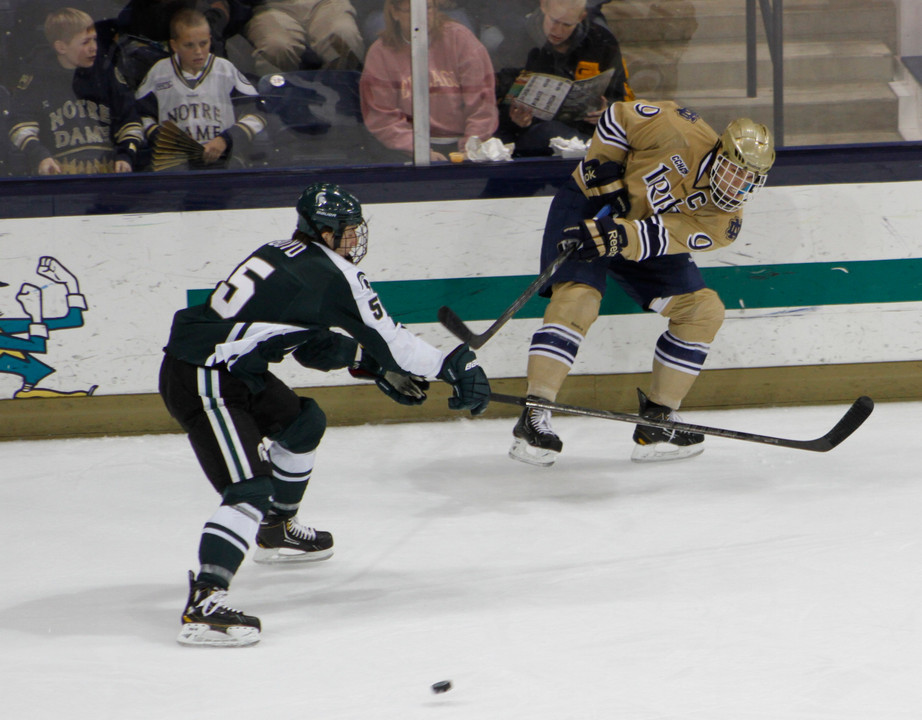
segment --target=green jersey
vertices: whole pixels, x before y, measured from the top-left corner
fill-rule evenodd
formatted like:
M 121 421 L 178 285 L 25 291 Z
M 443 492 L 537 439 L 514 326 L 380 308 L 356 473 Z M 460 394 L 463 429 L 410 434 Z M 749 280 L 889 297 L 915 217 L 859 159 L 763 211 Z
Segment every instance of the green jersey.
M 305 367 L 326 371 L 354 364 L 360 345 L 386 369 L 432 378 L 441 370 L 444 354 L 390 318 L 366 277 L 356 266 L 324 245 L 292 239 L 267 243 L 245 259 L 225 281 L 219 282 L 206 303 L 176 312 L 165 352 L 188 363 L 208 367 L 224 366 L 234 375 L 245 381 L 255 393 L 264 386 L 261 377 L 271 363 L 281 362 L 288 354 Z

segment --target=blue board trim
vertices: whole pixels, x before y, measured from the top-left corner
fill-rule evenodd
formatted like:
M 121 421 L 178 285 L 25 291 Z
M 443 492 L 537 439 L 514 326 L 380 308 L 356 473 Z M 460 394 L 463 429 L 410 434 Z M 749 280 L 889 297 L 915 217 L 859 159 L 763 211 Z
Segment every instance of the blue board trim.
M 0 179 L 0 219 L 116 214 L 293 207 L 300 192 L 308 184 L 319 179 L 342 184 L 366 203 L 415 202 L 551 196 L 575 166 L 574 160 L 548 159 L 523 159 L 512 162 L 481 164 L 472 163 L 439 165 L 423 168 L 395 164 L 347 168 L 274 169 L 64 177 Z M 768 182 L 769 186 L 869 183 L 922 180 L 922 143 L 890 143 L 876 145 L 781 148 Z

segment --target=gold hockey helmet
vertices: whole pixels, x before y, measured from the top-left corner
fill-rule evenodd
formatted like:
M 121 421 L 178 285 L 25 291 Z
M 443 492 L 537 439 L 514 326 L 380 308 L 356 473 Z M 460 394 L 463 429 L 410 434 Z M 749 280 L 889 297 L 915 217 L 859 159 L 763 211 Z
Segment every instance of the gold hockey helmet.
M 773 138 L 767 127 L 748 118 L 739 118 L 730 122 L 721 136 L 716 155 L 710 173 L 710 184 L 714 201 L 719 208 L 728 212 L 736 211 L 764 184 L 775 159 L 775 154 Z

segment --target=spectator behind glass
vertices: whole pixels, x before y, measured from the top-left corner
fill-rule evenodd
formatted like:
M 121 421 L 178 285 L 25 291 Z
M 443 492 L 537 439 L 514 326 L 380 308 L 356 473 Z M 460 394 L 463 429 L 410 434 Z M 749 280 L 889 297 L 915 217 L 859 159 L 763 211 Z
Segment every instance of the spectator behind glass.
M 430 161 L 446 161 L 450 152 L 457 150 L 463 152 L 468 139 L 475 136 L 486 141 L 496 131 L 498 120 L 493 69 L 487 51 L 469 29 L 437 12 L 431 0 L 428 5 L 429 51 Z M 369 48 L 360 82 L 361 107 L 366 128 L 388 149 L 399 152 L 401 158 L 412 156 L 413 146 L 410 33 L 410 0 L 384 0 L 385 27 L 380 36 Z
M 209 25 L 204 15 L 194 10 L 182 9 L 172 18 L 170 45 L 174 55 L 155 64 L 141 84 L 136 93 L 145 135 L 153 146 L 162 123 L 170 119 L 196 141 L 204 145 L 203 161 L 206 166 L 225 167 L 233 149 L 247 146 L 267 126 L 264 117 L 256 111 L 256 89 L 229 60 L 217 57 L 210 52 L 210 34 Z M 245 98 L 244 109 L 237 118 L 234 101 L 238 98 Z
M 131 172 L 137 152 L 143 141 L 141 126 L 130 90 L 105 57 L 98 54 L 94 20 L 83 11 L 71 7 L 49 12 L 43 30 L 51 49 L 38 55 L 31 73 L 22 74 L 13 97 L 12 121 L 9 136 L 14 146 L 24 154 L 29 167 L 40 175 L 118 173 Z
M 329 68 L 334 69 L 360 69 L 365 53 L 365 46 L 357 24 L 355 9 L 349 0 L 246 0 L 253 8 L 253 17 L 244 28 L 243 34 L 254 47 L 253 55 L 256 72 L 261 75 L 305 69 Z
M 614 73 L 603 96 L 599 96 L 598 107 L 576 122 L 566 123 L 556 120 L 543 121 L 534 117 L 528 106 L 515 102 L 506 105 L 502 100 L 518 72 L 503 72 L 498 85 L 501 110 L 500 129 L 497 135 L 506 143 L 515 142 L 514 157 L 552 155 L 549 140 L 555 137 L 578 138 L 588 142 L 600 117 L 611 102 L 631 99 L 619 43 L 609 28 L 588 16 L 585 0 L 541 0 L 540 7 L 526 17 L 527 30 L 535 45 L 527 54 L 524 70 L 559 76 L 569 79 L 586 79 L 613 67 Z
M 537 8 L 540 0 L 438 0 L 438 8 L 471 29 L 488 50 L 495 70 L 511 67 L 521 67 L 525 57 L 534 44 L 525 29 L 526 17 Z M 587 0 L 587 17 L 592 21 L 607 25 L 601 11 L 601 7 L 612 0 Z
M 452 0 L 458 9 L 464 12 L 472 29 L 489 52 L 494 68 L 498 71 L 506 67 L 521 67 L 523 60 L 531 46 L 525 28 L 525 19 L 528 14 L 537 8 L 538 0 Z
M 384 29 L 384 14 L 381 4 L 381 0 L 350 0 L 357 11 L 362 34 L 369 45 L 374 42 Z M 464 8 L 460 8 L 455 0 L 435 0 L 435 8 L 446 17 L 464 25 L 477 34 L 471 17 Z M 534 3 L 538 0 L 525 0 Z
M 252 10 L 244 0 L 129 0 L 119 14 L 116 22 L 118 34 L 117 64 L 132 89 L 136 89 L 142 79 L 156 62 L 170 55 L 170 21 L 175 13 L 183 9 L 199 10 L 206 18 L 211 30 L 211 50 L 215 55 L 226 57 L 226 40 L 241 32 L 252 15 Z

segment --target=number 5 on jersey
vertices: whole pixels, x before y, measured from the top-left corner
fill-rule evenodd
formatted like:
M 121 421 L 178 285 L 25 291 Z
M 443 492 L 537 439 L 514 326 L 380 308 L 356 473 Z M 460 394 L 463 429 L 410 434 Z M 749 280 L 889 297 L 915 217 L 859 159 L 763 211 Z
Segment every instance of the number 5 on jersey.
M 219 283 L 211 295 L 209 303 L 211 308 L 221 317 L 225 319 L 234 317 L 255 294 L 255 283 L 253 275 L 265 280 L 276 269 L 267 262 L 257 257 L 250 257 L 236 269 L 228 279 Z
M 368 302 L 369 307 L 373 315 L 376 320 L 381 320 L 384 315 L 384 310 L 377 295 L 374 295 Z

